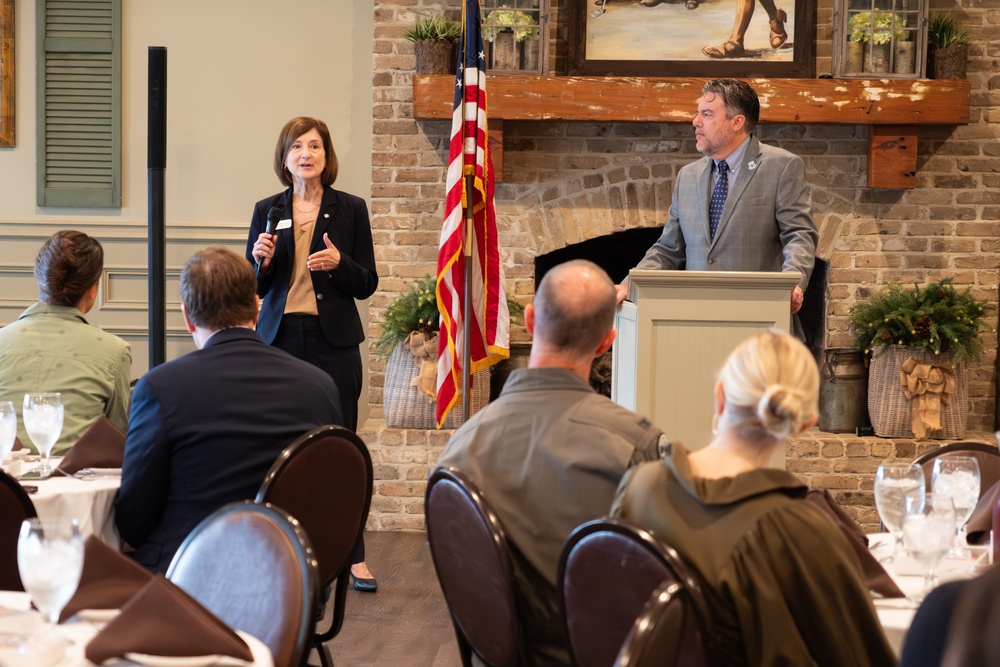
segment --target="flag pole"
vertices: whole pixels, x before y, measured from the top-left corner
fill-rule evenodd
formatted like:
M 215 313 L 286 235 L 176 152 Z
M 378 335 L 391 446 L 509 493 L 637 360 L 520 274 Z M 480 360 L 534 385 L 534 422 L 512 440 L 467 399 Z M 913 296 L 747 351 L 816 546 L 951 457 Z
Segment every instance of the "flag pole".
M 463 255 L 465 260 L 464 271 L 463 302 L 462 387 L 462 422 L 464 423 L 469 419 L 470 405 L 469 401 L 471 378 L 470 367 L 471 363 L 470 334 L 471 336 L 472 295 L 470 284 L 474 219 L 474 200 L 475 174 L 473 169 L 472 173 L 466 173 L 464 181 L 465 191 L 463 199 L 464 209 Z M 467 11 L 467 4 L 463 2 L 462 21 L 463 52 L 459 62 L 466 63 L 468 54 L 469 42 Z M 463 108 L 463 118 L 467 118 L 468 108 L 466 101 L 467 83 L 464 66 L 461 71 L 461 96 Z M 463 150 L 465 145 L 466 134 L 469 130 L 469 123 L 463 123 Z
M 471 358 L 470 342 L 471 338 L 471 311 L 472 293 L 470 288 L 472 259 L 472 233 L 474 222 L 474 204 L 473 195 L 475 174 L 466 174 L 465 179 L 466 200 L 465 217 L 465 229 L 463 246 L 463 251 L 465 259 L 464 282 L 463 335 L 462 380 L 462 419 L 464 424 L 468 419 L 470 410 L 471 372 L 470 374 Z M 463 76 L 463 90 L 465 85 Z

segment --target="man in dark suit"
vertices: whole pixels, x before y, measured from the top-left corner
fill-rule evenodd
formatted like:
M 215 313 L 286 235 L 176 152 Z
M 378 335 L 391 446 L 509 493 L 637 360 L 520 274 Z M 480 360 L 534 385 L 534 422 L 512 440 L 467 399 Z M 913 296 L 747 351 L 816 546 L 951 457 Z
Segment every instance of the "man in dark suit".
M 342 424 L 338 391 L 332 379 L 314 366 L 264 343 L 254 330 L 257 317 L 256 279 L 246 260 L 225 247 L 211 247 L 193 254 L 182 271 L 180 285 L 183 317 L 198 350 L 150 370 L 137 384 L 133 395 L 120 490 L 115 501 L 115 521 L 122 539 L 135 550 L 132 557 L 152 571 L 165 572 L 174 554 L 191 529 L 212 512 L 233 501 L 253 499 L 270 466 L 285 447 L 307 431 L 320 425 Z
M 645 269 L 680 269 L 710 271 L 798 271 L 802 276 L 790 298 L 792 314 L 799 311 L 815 260 L 817 230 L 811 214 L 803 160 L 788 151 L 760 143 L 753 134 L 759 118 L 760 105 L 755 91 L 746 82 L 730 79 L 709 80 L 704 86 L 694 121 L 697 149 L 707 157 L 683 167 L 676 177 L 668 219 L 662 234 L 635 268 Z M 619 303 L 627 296 L 627 281 L 616 288 Z

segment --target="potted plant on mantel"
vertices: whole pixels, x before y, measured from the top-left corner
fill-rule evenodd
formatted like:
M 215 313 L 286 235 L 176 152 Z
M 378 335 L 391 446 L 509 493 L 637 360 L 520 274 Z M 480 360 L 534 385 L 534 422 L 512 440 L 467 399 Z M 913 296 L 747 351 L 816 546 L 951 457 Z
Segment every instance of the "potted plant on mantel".
M 862 71 L 853 67 L 857 64 L 857 53 L 863 49 L 862 62 L 864 72 L 879 73 L 889 73 L 890 52 L 892 39 L 893 15 L 887 12 L 874 12 L 866 11 L 853 14 L 850 18 L 849 50 L 850 66 L 853 71 Z
M 435 429 L 437 363 L 439 332 L 439 315 L 436 298 L 436 278 L 430 274 L 412 284 L 410 290 L 401 294 L 385 310 L 381 334 L 374 344 L 379 356 L 387 360 L 384 383 L 383 408 L 386 425 L 391 428 Z M 474 414 L 488 403 L 490 394 L 490 367 L 473 375 L 469 415 Z M 524 307 L 507 295 L 507 305 L 512 321 L 523 318 Z M 461 409 L 452 409 L 447 418 L 443 428 L 455 429 L 461 425 Z
M 928 27 L 928 40 L 932 46 L 929 52 L 933 67 L 927 68 L 934 72 L 934 79 L 962 79 L 966 77 L 969 42 L 967 31 L 961 27 L 953 16 L 946 14 L 937 14 L 931 18 Z
M 492 58 L 491 69 L 501 71 L 531 70 L 537 67 L 539 37 L 538 24 L 535 17 L 531 12 L 504 7 L 488 13 L 484 18 L 483 37 L 491 44 Z M 524 51 L 524 62 L 522 66 L 521 51 Z
M 447 74 L 455 72 L 455 47 L 461 35 L 461 24 L 443 16 L 419 17 L 414 27 L 403 35 L 415 44 L 416 65 L 415 70 L 417 74 Z
M 950 278 L 909 290 L 896 283 L 851 307 L 849 318 L 857 347 L 871 354 L 868 397 L 869 415 L 876 434 L 881 437 L 960 438 L 965 435 L 968 413 L 968 377 L 967 362 L 979 358 L 983 346 L 978 333 L 985 327 L 986 302 L 974 298 L 969 289 L 959 293 L 951 284 Z

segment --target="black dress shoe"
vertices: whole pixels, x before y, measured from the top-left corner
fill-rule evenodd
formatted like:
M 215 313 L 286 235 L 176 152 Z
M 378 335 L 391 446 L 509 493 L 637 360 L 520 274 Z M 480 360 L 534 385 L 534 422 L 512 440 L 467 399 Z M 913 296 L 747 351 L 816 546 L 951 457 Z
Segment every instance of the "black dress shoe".
M 365 592 L 376 592 L 378 589 L 378 582 L 374 577 L 370 578 L 357 578 L 352 572 L 350 576 L 352 582 L 353 588 L 358 591 Z

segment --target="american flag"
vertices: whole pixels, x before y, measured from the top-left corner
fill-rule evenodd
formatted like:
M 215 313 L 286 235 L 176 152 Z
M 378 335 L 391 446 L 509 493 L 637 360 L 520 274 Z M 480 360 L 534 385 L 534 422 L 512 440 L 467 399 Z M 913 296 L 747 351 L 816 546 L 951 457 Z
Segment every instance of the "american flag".
M 509 316 L 504 289 L 504 279 L 499 253 L 494 205 L 494 178 L 488 143 L 485 59 L 478 0 L 465 0 L 463 8 L 463 33 L 459 49 L 446 186 L 445 218 L 440 238 L 437 275 L 437 303 L 441 318 L 438 363 L 436 418 L 438 429 L 442 426 L 449 412 L 461 399 L 462 369 L 467 355 L 463 329 L 463 309 L 467 259 L 471 264 L 468 276 L 472 301 L 469 329 L 468 354 L 470 374 L 509 357 Z M 472 201 L 467 201 L 465 175 L 473 175 Z M 466 229 L 465 209 L 472 207 L 473 217 L 471 229 Z

